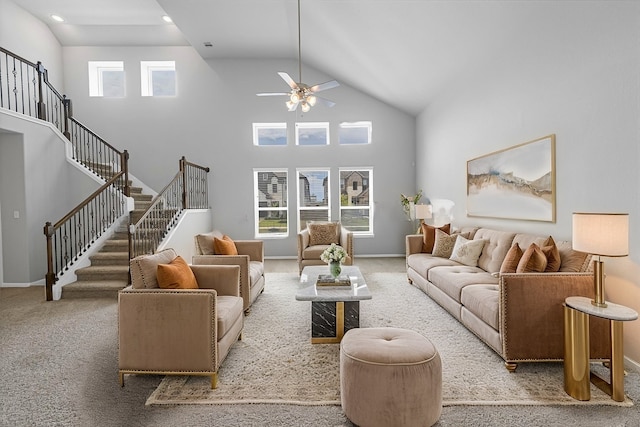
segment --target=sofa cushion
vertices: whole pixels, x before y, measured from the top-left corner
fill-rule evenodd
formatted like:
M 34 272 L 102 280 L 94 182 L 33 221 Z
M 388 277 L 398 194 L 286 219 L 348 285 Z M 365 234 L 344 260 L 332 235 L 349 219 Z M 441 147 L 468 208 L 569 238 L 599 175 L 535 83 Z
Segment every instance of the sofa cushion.
M 473 238 L 476 239 L 481 239 L 486 241 L 482 252 L 478 260 L 478 266 L 489 273 L 499 272 L 503 261 L 509 249 L 511 248 L 515 233 L 494 230 L 482 228 L 477 230 Z
M 217 323 L 218 341 L 231 329 L 238 317 L 238 313 L 243 313 L 243 300 L 241 297 L 231 296 L 222 296 L 218 295 L 216 301 Z
M 428 279 L 431 283 L 457 302 L 461 303 L 461 291 L 466 286 L 480 284 L 487 284 L 498 285 L 498 278 L 494 277 L 489 273 L 477 267 L 466 266 L 458 264 L 457 266 L 440 266 L 431 268 L 428 272 Z
M 324 250 L 328 248 L 331 245 L 316 245 L 312 246 L 309 246 L 303 250 L 303 259 L 307 260 L 311 259 L 315 259 L 320 260 L 320 257 Z
M 415 270 L 418 274 L 426 279 L 428 276 L 428 272 L 431 268 L 441 266 L 458 266 L 460 264 L 447 258 L 436 257 L 429 254 L 419 253 L 410 255 L 406 259 L 407 267 Z
M 160 264 L 168 264 L 178 256 L 174 249 L 169 248 L 151 255 L 143 255 L 133 258 L 130 262 L 130 270 L 132 285 L 132 287 L 136 289 L 153 288 L 159 288 L 157 277 L 157 266 Z
M 478 263 L 478 259 L 484 247 L 485 241 L 477 239 L 469 240 L 462 236 L 458 235 L 453 249 L 450 258 L 465 265 L 475 267 Z
M 158 264 L 157 269 L 157 280 L 159 288 L 168 289 L 198 289 L 198 285 L 194 273 L 186 262 L 182 257 L 178 256 L 168 264 Z
M 523 252 L 517 243 L 514 243 L 507 253 L 504 259 L 500 269 L 500 273 L 515 273 L 520 260 L 523 256 Z
M 339 244 L 339 236 L 340 224 L 336 222 L 314 222 L 308 223 L 307 227 L 309 231 L 309 246 L 322 245 L 329 245 L 332 243 Z
M 457 239 L 457 234 L 450 235 L 439 229 L 435 229 L 435 240 L 432 252 L 432 255 L 437 257 L 450 258 Z
M 547 260 L 547 265 L 545 268 L 545 272 L 556 272 L 560 269 L 561 263 L 560 253 L 552 236 L 549 236 L 541 248 Z
M 197 248 L 197 254 L 204 255 L 215 255 L 214 246 L 214 237 L 221 239 L 223 238 L 223 233 L 217 230 L 214 230 L 208 233 L 202 233 L 195 236 L 196 244 Z
M 257 261 L 250 261 L 249 265 L 250 285 L 255 285 L 264 274 L 264 263 Z
M 448 234 L 450 233 L 451 226 L 450 224 L 446 224 L 440 227 L 431 226 L 425 223 L 421 223 L 421 229 L 423 237 L 422 253 L 432 253 L 433 247 L 435 243 L 435 230 L 438 229 Z
M 218 255 L 238 255 L 238 251 L 234 242 L 229 236 L 225 235 L 224 234 L 223 238 L 214 237 L 213 241 L 214 253 Z
M 480 284 L 465 286 L 461 292 L 461 302 L 467 309 L 494 329 L 499 330 L 499 285 L 486 285 Z
M 544 272 L 547 264 L 547 259 L 545 255 L 537 244 L 533 243 L 525 250 L 516 270 L 517 273 Z

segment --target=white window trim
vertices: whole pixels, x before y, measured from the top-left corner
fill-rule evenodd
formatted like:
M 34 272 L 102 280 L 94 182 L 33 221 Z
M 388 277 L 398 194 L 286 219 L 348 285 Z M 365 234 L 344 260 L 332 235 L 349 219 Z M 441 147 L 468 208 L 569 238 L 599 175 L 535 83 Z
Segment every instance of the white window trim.
M 259 145 L 259 131 L 263 129 L 285 129 L 285 133 L 286 135 L 287 123 L 285 122 L 281 123 L 253 123 L 253 143 L 255 146 L 266 147 L 273 147 L 266 145 Z M 274 147 L 285 146 L 289 144 L 285 144 L 283 145 L 273 145 Z
M 103 72 L 106 71 L 120 71 L 124 72 L 124 61 L 88 61 L 89 85 L 89 97 L 104 97 Z
M 343 122 L 339 124 L 339 129 L 356 128 L 367 128 L 367 142 L 364 144 L 356 144 L 342 143 L 339 139 L 339 144 L 344 145 L 366 145 L 371 144 L 372 140 L 372 121 L 359 121 L 357 122 Z
M 331 177 L 331 168 L 327 167 L 306 167 L 304 168 L 296 168 L 296 197 L 297 227 L 298 231 L 301 231 L 301 211 L 308 210 L 328 210 L 327 220 L 331 222 L 331 202 L 332 198 L 331 196 L 332 192 L 331 190 L 332 186 Z M 300 203 L 300 173 L 309 172 L 313 172 L 327 172 L 328 189 L 327 200 L 327 204 L 326 208 L 317 206 L 311 207 L 302 207 Z
M 342 218 L 342 211 L 345 210 L 369 209 L 369 225 L 370 223 L 369 231 L 364 232 L 362 231 L 353 231 L 353 234 L 357 236 L 374 236 L 374 210 L 373 191 L 372 193 L 374 179 L 373 174 L 374 168 L 370 166 L 366 167 L 340 167 L 338 172 L 340 181 L 339 184 L 341 184 L 341 180 L 342 172 L 353 171 L 369 171 L 368 185 L 369 191 L 369 206 L 343 206 L 339 203 L 339 218 Z
M 299 129 L 325 129 L 327 137 L 326 140 L 326 144 L 322 145 L 316 145 L 321 146 L 330 145 L 330 126 L 329 122 L 295 122 L 295 141 L 296 145 L 300 146 L 299 139 Z M 313 146 L 315 145 L 301 145 L 307 147 Z
M 267 239 L 280 239 L 289 237 L 290 222 L 289 207 L 289 196 L 288 191 L 289 187 L 288 183 L 289 177 L 289 172 L 287 168 L 254 168 L 253 171 L 254 176 L 253 180 L 254 190 L 254 234 L 256 238 Z M 283 172 L 287 174 L 287 206 L 278 208 L 266 207 L 259 207 L 260 197 L 258 185 L 258 174 L 262 172 Z M 286 232 L 280 233 L 260 233 L 259 228 L 260 219 L 259 215 L 260 211 L 283 211 L 287 212 L 287 227 Z
M 153 80 L 152 75 L 153 71 L 175 71 L 175 61 L 140 61 L 141 75 L 141 96 L 145 97 L 148 96 L 154 96 L 153 91 Z M 172 95 L 173 96 L 177 95 L 177 80 L 176 82 L 176 94 Z

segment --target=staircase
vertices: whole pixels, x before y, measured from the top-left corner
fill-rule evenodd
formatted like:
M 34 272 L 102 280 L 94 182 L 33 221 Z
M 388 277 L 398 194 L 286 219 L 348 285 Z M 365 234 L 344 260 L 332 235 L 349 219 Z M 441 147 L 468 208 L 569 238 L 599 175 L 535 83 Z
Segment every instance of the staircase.
M 90 257 L 91 265 L 76 270 L 77 281 L 62 287 L 62 298 L 66 299 L 73 298 L 89 298 L 110 297 L 117 298 L 117 292 L 128 285 L 129 264 L 128 237 L 126 225 L 119 229 L 107 240 L 99 251 Z M 143 194 L 141 187 L 130 187 L 130 194 L 135 202 L 135 207 L 131 215 L 134 221 L 141 216 L 151 203 L 152 195 Z

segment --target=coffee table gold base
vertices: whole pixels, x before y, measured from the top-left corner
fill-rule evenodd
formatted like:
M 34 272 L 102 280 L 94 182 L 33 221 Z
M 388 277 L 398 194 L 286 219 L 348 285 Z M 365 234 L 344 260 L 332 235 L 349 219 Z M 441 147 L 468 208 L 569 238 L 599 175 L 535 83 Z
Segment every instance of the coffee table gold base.
M 565 305 L 564 310 L 565 353 L 564 362 L 564 389 L 569 395 L 578 400 L 590 400 L 590 383 L 594 384 L 601 390 L 612 397 L 614 401 L 621 402 L 625 400 L 624 387 L 623 331 L 623 321 L 610 320 L 611 347 L 610 378 L 608 382 L 590 371 L 589 342 L 589 314 L 570 308 Z

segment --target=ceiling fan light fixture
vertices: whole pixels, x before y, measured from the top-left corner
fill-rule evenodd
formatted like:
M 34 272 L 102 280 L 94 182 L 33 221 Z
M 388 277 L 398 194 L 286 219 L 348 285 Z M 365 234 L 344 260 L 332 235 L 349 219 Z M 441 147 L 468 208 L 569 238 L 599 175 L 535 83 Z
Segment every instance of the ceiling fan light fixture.
M 302 112 L 306 113 L 306 112 L 310 111 L 311 107 L 307 102 L 303 101 L 302 100 L 301 107 Z
M 291 93 L 290 100 L 292 103 L 298 103 L 300 100 L 301 99 L 299 94 L 295 91 L 294 91 Z
M 306 99 L 306 101 L 310 106 L 314 107 L 317 101 L 317 98 L 313 95 L 309 95 Z
M 286 105 L 288 109 L 290 109 L 295 105 L 297 104 L 293 102 L 289 100 L 290 101 L 286 101 L 285 104 Z

